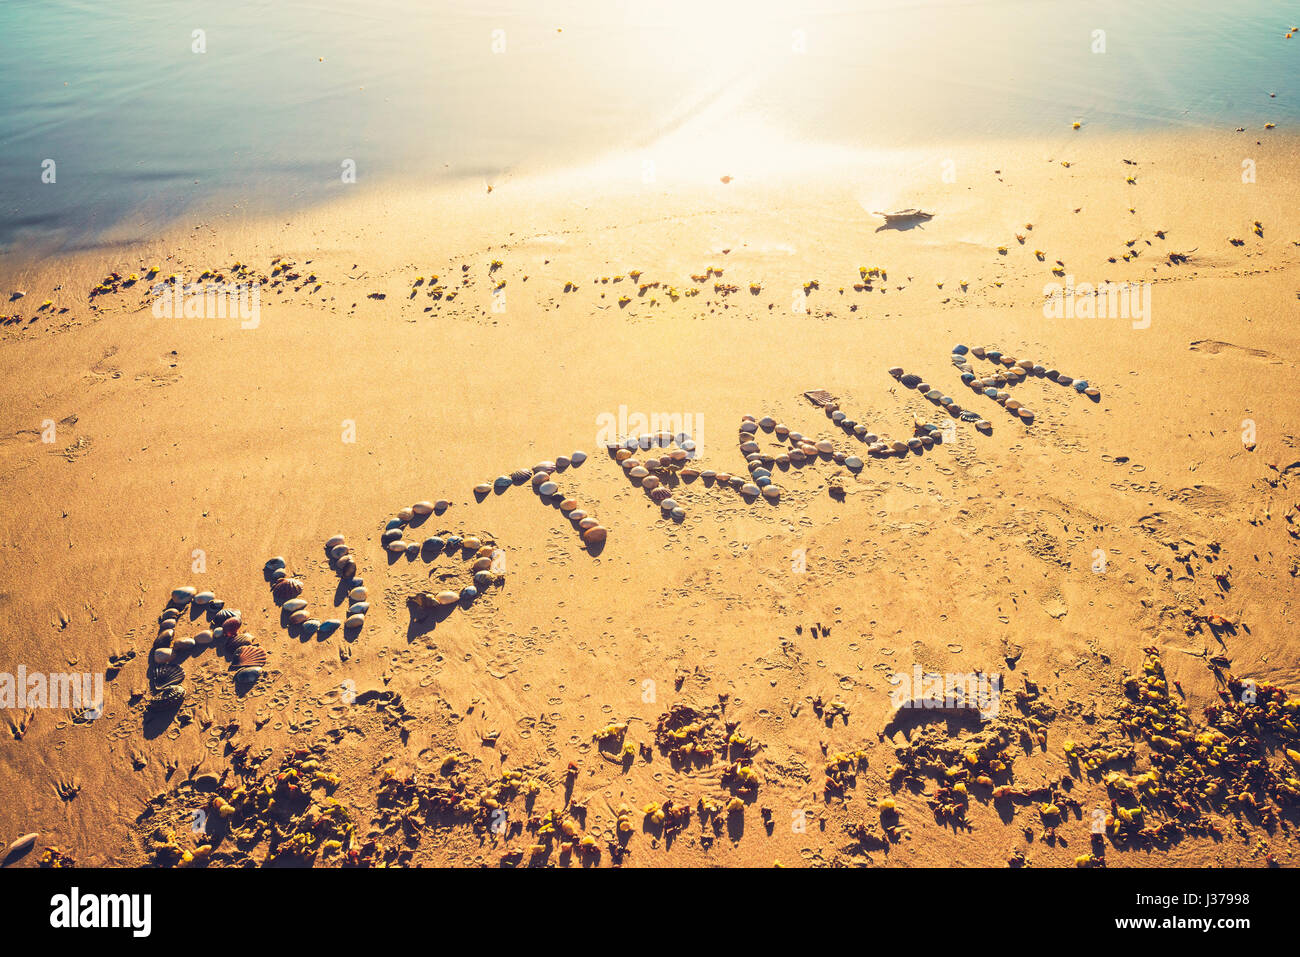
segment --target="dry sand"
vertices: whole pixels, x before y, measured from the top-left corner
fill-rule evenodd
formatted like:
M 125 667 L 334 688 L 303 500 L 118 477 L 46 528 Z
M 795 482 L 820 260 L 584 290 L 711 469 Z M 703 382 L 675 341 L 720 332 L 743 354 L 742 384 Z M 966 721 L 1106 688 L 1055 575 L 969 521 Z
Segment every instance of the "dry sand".
M 1050 145 L 1013 143 L 873 157 L 830 156 L 774 176 L 724 169 L 692 182 L 645 183 L 601 169 L 342 203 L 271 223 L 214 218 L 139 248 L 102 249 L 53 262 L 0 264 L 0 288 L 28 294 L 0 309 L 24 318 L 0 328 L 0 468 L 7 497 L 0 523 L 0 671 L 100 672 L 112 654 L 136 652 L 108 687 L 105 714 L 84 724 L 61 710 L 11 711 L 0 739 L 0 840 L 39 831 L 35 853 L 54 845 L 81 864 L 143 865 L 157 849 L 154 818 L 136 821 L 154 796 L 187 849 L 188 778 L 229 767 L 229 746 L 276 754 L 322 741 L 337 790 L 374 858 L 422 863 L 577 862 L 530 826 L 504 840 L 456 814 L 405 824 L 375 808 L 381 774 L 445 781 L 444 758 L 459 753 L 470 800 L 508 769 L 538 782 L 535 800 L 501 795 L 513 823 L 565 805 L 565 767 L 606 866 L 621 804 L 634 811 L 624 865 L 796 864 L 1003 865 L 1019 852 L 1034 866 L 1067 866 L 1089 851 L 1093 809 L 1111 806 L 1104 780 L 1068 764 L 1063 745 L 1116 737 L 1125 676 L 1142 673 L 1144 647 L 1155 645 L 1194 722 L 1219 699 L 1208 656 L 1226 655 L 1236 676 L 1300 688 L 1293 620 L 1300 451 L 1295 366 L 1300 256 L 1295 143 L 1268 133 L 1100 139 L 1081 132 Z M 848 415 L 893 440 L 945 417 L 886 373 L 898 364 L 990 420 L 990 436 L 959 422 L 953 441 L 908 457 L 869 458 L 859 475 L 828 461 L 778 473 L 779 505 L 691 481 L 675 495 L 687 518 L 669 521 L 600 446 L 601 416 L 655 412 L 688 418 L 707 469 L 744 473 L 735 430 L 750 413 L 867 456 L 802 393 L 827 388 Z M 961 757 L 976 731 L 940 717 L 890 725 L 892 675 L 913 670 L 1004 675 L 999 718 L 1015 760 L 997 782 L 1069 796 L 1053 840 L 1036 800 L 997 801 L 972 781 L 965 826 L 931 811 L 942 772 L 894 787 L 888 778 L 908 735 Z M 171 588 L 188 584 L 217 593 L 271 654 L 267 675 L 239 696 L 218 648 L 186 661 L 188 699 L 173 721 L 146 721 L 146 660 Z M 413 624 L 405 600 L 454 568 L 454 588 L 469 582 L 464 562 L 389 559 L 379 533 L 401 506 L 442 497 L 454 504 L 409 535 L 417 541 L 443 528 L 494 540 L 506 553 L 505 584 L 437 621 Z M 1293 809 L 1278 820 L 1208 801 L 1204 812 L 1224 833 L 1104 846 L 1109 866 L 1294 863 Z M 230 319 L 155 319 L 146 285 L 88 299 L 104 274 L 229 272 L 236 260 L 269 278 L 255 330 Z M 354 546 L 372 606 L 360 635 L 305 640 L 286 633 L 260 570 L 271 555 L 284 555 L 320 617 L 342 616 L 322 542 L 338 532 Z M 680 768 L 656 746 L 626 762 L 600 750 L 592 735 L 615 723 L 638 752 L 662 714 L 682 703 L 736 723 L 761 785 L 738 789 L 723 754 Z M 958 342 L 1034 359 L 1100 387 L 1099 402 L 1038 379 L 1011 390 L 1038 415 L 1029 427 L 961 385 L 948 353 Z M 592 555 L 560 512 L 524 486 L 475 502 L 474 484 L 579 449 L 592 457 L 557 480 L 610 530 L 607 546 Z M 1075 282 L 1153 282 L 1150 327 L 1115 318 L 1044 318 L 1041 301 L 1058 259 Z M 727 801 L 738 792 L 746 807 L 714 831 L 696 812 L 672 841 L 641 820 L 647 803 Z M 870 211 L 905 204 L 938 213 L 920 228 L 882 231 Z M 842 792 L 825 790 L 828 759 L 864 759 Z M 1126 775 L 1147 770 L 1153 751 L 1140 737 Z M 888 279 L 858 292 L 859 266 L 884 268 Z M 295 282 L 270 277 L 275 256 L 292 261 Z M 815 279 L 806 314 L 792 310 L 796 290 Z M 1231 620 L 1228 630 L 1195 625 L 1189 612 Z M 367 691 L 400 693 L 401 707 L 379 707 Z M 1272 737 L 1268 759 L 1285 776 L 1288 761 Z M 1242 183 L 1242 159 L 1256 161 L 1257 182 Z M 505 311 L 493 311 L 492 290 L 504 279 Z M 455 299 L 428 296 L 434 274 Z M 844 704 L 838 719 L 813 705 Z

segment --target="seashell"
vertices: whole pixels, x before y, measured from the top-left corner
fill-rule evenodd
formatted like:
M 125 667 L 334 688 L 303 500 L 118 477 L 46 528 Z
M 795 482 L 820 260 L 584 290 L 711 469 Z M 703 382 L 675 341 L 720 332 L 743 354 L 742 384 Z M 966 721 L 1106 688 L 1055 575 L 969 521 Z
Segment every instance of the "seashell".
M 986 354 L 986 350 L 982 347 L 974 347 L 970 349 L 970 354 L 978 358 L 984 358 Z
M 195 595 L 192 601 L 195 606 L 205 606 L 215 599 L 215 593 L 208 591 L 204 591 Z
M 1025 408 L 1021 408 L 1018 413 L 1020 417 L 1024 422 L 1029 423 L 1033 421 L 1034 417 L 1034 413 L 1030 410 Z
M 406 551 L 407 545 L 405 541 L 400 539 L 389 542 L 386 547 L 390 553 L 402 553 Z
M 864 467 L 864 462 L 859 456 L 850 455 L 845 458 L 844 465 L 851 470 L 857 471 Z
M 942 393 L 935 389 L 931 389 L 925 393 L 925 398 L 933 402 L 937 402 L 942 397 Z
M 689 481 L 698 478 L 701 473 L 696 469 L 688 467 L 680 470 L 679 473 L 679 477 L 685 481 Z
M 459 593 L 454 591 L 440 591 L 435 597 L 438 604 L 443 605 L 448 605 L 453 604 L 459 600 Z
M 459 547 L 468 551 L 475 551 L 481 547 L 483 543 L 477 536 L 468 536 L 458 542 Z
M 595 518 L 591 516 L 586 516 L 578 523 L 580 529 L 584 531 L 594 527 L 599 524 Z
M 183 607 L 189 603 L 197 593 L 197 589 L 192 586 L 184 586 L 173 590 L 171 594 L 171 601 L 181 607 Z
M 672 509 L 670 513 L 671 516 L 674 520 L 679 521 L 683 520 L 686 514 L 683 508 L 679 506 Z
M 397 518 L 404 523 L 409 522 L 413 519 L 414 513 L 412 509 L 408 507 L 400 509 L 397 513 Z
M 349 577 L 354 574 L 357 568 L 355 561 L 351 556 L 345 556 L 339 560 L 336 569 L 341 576 L 345 577 Z
M 488 495 L 492 490 L 492 486 L 487 483 L 479 483 L 474 487 L 473 492 L 477 495 Z
M 572 453 L 570 457 L 571 461 L 574 466 L 580 466 L 587 460 L 588 456 L 585 451 L 577 450 Z
M 1077 379 L 1072 383 L 1077 392 L 1083 393 L 1090 386 L 1086 379 Z
M 262 667 L 266 665 L 268 658 L 266 650 L 258 646 L 250 646 L 241 649 L 235 659 L 237 667 L 241 668 L 250 667 Z
M 660 480 L 657 476 L 649 475 L 642 480 L 642 487 L 648 490 L 652 490 L 659 486 Z
M 544 497 L 548 497 L 556 495 L 558 492 L 558 485 L 554 482 L 544 482 L 538 489 L 539 494 Z
M 632 452 L 627 449 L 619 449 L 615 454 L 616 461 L 623 462 L 632 457 Z
M 603 526 L 595 525 L 584 532 L 582 536 L 584 542 L 588 544 L 594 544 L 606 541 L 607 537 L 607 531 Z
M 150 683 L 155 690 L 181 683 L 184 678 L 184 671 L 179 665 L 169 663 L 151 665 L 147 671 L 147 676 Z
M 224 638 L 224 630 L 219 627 L 212 629 L 213 642 L 220 640 Z
M 420 544 L 413 542 L 408 542 L 405 551 L 408 559 L 413 560 L 418 556 L 420 549 Z
M 854 431 L 857 426 L 856 420 L 846 418 L 840 422 L 841 427 L 848 431 Z
M 985 353 L 985 357 L 989 360 L 995 363 L 1001 361 L 1002 354 L 999 350 L 993 349 L 995 350 L 989 350 Z
M 512 479 L 506 475 L 501 475 L 496 478 L 493 483 L 493 487 L 499 491 L 509 488 L 513 483 Z
M 259 667 L 249 667 L 238 670 L 235 675 L 235 683 L 242 685 L 250 685 L 257 682 L 263 676 L 263 670 Z
M 791 455 L 783 453 L 774 458 L 774 463 L 781 466 L 788 466 L 791 461 Z
M 199 646 L 206 646 L 212 644 L 214 640 L 214 633 L 210 630 L 204 630 L 197 633 L 194 637 L 195 644 Z
M 731 474 L 724 472 L 718 472 L 715 477 L 718 483 L 729 483 L 731 478 Z
M 833 461 L 837 464 L 843 464 L 846 457 L 845 453 L 837 451 L 833 455 Z
M 970 351 L 968 347 L 963 344 L 957 344 L 953 346 L 952 351 L 954 354 L 965 355 Z
M 751 454 L 759 451 L 760 447 L 756 442 L 749 441 L 741 444 L 739 449 L 742 454 Z
M 1021 408 L 1022 404 L 1019 400 L 1013 399 L 1008 399 L 1005 403 L 1006 408 L 1011 411 L 1015 411 Z
M 473 579 L 475 586 L 482 590 L 491 584 L 493 579 L 491 573 L 485 570 L 474 572 Z
M 158 664 L 164 664 L 172 662 L 175 656 L 175 652 L 169 647 L 160 647 L 155 649 L 152 656 L 154 662 Z
M 443 551 L 446 546 L 445 540 L 440 537 L 435 536 L 426 539 L 422 544 L 423 548 L 432 552 L 437 553 Z
M 908 440 L 907 444 L 908 448 L 914 451 L 920 451 L 923 447 L 923 443 L 919 437 L 914 437 Z
M 307 621 L 310 617 L 311 613 L 306 610 L 300 610 L 291 614 L 289 618 L 289 623 L 292 625 L 300 625 Z
M 381 543 L 386 546 L 394 541 L 402 540 L 404 530 L 400 527 L 396 527 L 385 530 L 381 535 Z
M 344 623 L 345 630 L 357 630 L 363 626 L 365 615 L 354 615 L 348 617 Z
M 568 468 L 570 464 L 570 460 L 568 457 L 561 455 L 555 461 L 556 469 L 562 471 Z
M 974 424 L 976 429 L 982 431 L 991 432 L 992 428 L 991 423 L 983 419 L 979 419 Z
M 892 448 L 894 452 L 901 454 L 905 453 L 908 449 L 908 443 L 899 440 L 897 440 L 892 443 Z
M 434 510 L 434 506 L 432 502 L 426 501 L 421 501 L 411 505 L 411 510 L 414 515 L 425 516 L 432 514 Z
M 673 462 L 680 463 L 686 461 L 690 458 L 689 452 L 684 449 L 675 449 L 668 454 L 668 456 Z
M 775 501 L 779 499 L 781 491 L 775 484 L 765 486 L 762 490 L 762 496 L 770 501 Z
M 301 623 L 302 632 L 306 635 L 311 635 L 317 633 L 320 627 L 321 623 L 318 619 L 310 618 Z
M 1060 375 L 1057 370 L 1049 368 L 1044 373 L 1044 377 L 1055 382 Z
M 146 707 L 151 710 L 178 705 L 184 700 L 186 692 L 183 685 L 175 684 L 161 689 L 150 701 Z
M 544 473 L 549 474 L 554 472 L 558 469 L 556 463 L 551 461 L 543 461 L 533 467 L 533 473 Z
M 303 584 L 301 580 L 287 577 L 277 581 L 272 585 L 271 590 L 274 597 L 278 599 L 292 599 L 301 594 L 303 590 Z
M 741 494 L 747 497 L 757 497 L 760 493 L 760 488 L 756 484 L 750 483 L 743 483 L 740 488 Z
M 666 497 L 658 503 L 664 511 L 670 511 L 673 509 L 678 507 L 678 503 L 670 497 Z
M 831 418 L 833 422 L 840 423 L 846 419 L 846 415 L 841 411 L 837 410 L 831 413 Z
M 796 445 L 803 441 L 803 437 L 801 433 L 791 431 L 788 435 L 788 440 L 794 445 Z
M 779 423 L 774 428 L 775 433 L 779 438 L 784 438 L 790 435 L 790 431 L 787 425 Z
M 1082 391 L 1083 393 L 1090 398 L 1098 398 L 1100 395 L 1100 389 L 1090 386 Z
M 192 651 L 196 645 L 194 638 L 189 636 L 178 638 L 173 642 L 172 647 L 173 651 L 178 654 L 185 653 Z
M 991 387 L 983 388 L 983 394 L 987 397 L 996 400 L 998 394 L 997 390 Z
M 715 470 L 707 469 L 700 472 L 700 477 L 707 482 L 716 479 L 718 474 Z
M 440 499 L 434 502 L 434 509 L 435 513 L 440 514 L 450 507 L 452 503 L 447 500 Z
M 634 479 L 641 479 L 646 477 L 649 473 L 645 467 L 637 466 L 628 470 L 629 476 Z
M 902 376 L 899 381 L 907 388 L 913 388 L 921 382 L 921 378 L 917 375 L 908 373 Z
M 572 522 L 579 522 L 588 515 L 583 509 L 576 509 L 571 512 L 568 517 Z
M 338 630 L 342 626 L 342 622 L 337 619 L 329 619 L 321 622 L 318 633 L 322 636 L 327 636 Z
M 758 423 L 760 427 L 766 431 L 771 431 L 776 427 L 776 422 L 774 418 L 770 416 L 763 416 Z
M 743 434 L 755 434 L 758 430 L 758 424 L 754 421 L 746 421 L 741 424 L 740 431 Z
M 669 489 L 661 487 L 653 490 L 650 495 L 651 500 L 656 503 L 660 503 L 664 500 L 671 497 L 671 492 Z
M 797 464 L 804 462 L 807 457 L 800 449 L 794 449 L 789 454 L 790 461 Z
M 492 558 L 488 557 L 483 557 L 475 560 L 472 564 L 470 570 L 474 572 L 491 569 L 493 562 Z
M 830 454 L 835 450 L 832 442 L 828 440 L 821 440 L 816 443 L 815 449 L 818 453 L 825 454 Z
M 348 594 L 349 599 L 353 601 L 364 601 L 367 596 L 367 590 L 363 585 L 350 590 Z
M 923 381 L 917 384 L 916 389 L 923 394 L 929 391 L 931 387 L 927 382 Z
M 560 503 L 559 507 L 562 512 L 567 512 L 571 511 L 577 507 L 577 503 L 575 499 L 567 498 Z
M 1072 377 L 1058 374 L 1056 381 L 1063 386 L 1068 386 L 1072 385 L 1074 381 Z
M 222 626 L 225 634 L 231 636 L 237 633 L 242 626 L 242 620 L 238 616 L 237 611 L 235 615 L 222 622 Z
M 346 541 L 342 534 L 337 534 L 327 539 L 324 545 L 326 550 L 342 544 Z M 272 559 L 271 562 L 280 562 L 282 568 L 284 560 L 282 558 L 278 559 Z
M 1035 366 L 1034 362 L 1031 360 L 1019 360 L 1016 364 L 1017 367 L 1026 372 L 1033 370 Z
M 903 367 L 894 366 L 888 370 L 888 374 L 897 379 L 901 377 L 904 373 Z
M 523 484 L 531 479 L 533 474 L 530 470 L 522 469 L 517 469 L 511 473 L 510 478 L 516 484 Z
M 253 644 L 252 636 L 248 634 L 241 634 L 239 635 L 228 636 L 227 641 L 227 648 L 233 650 Z
M 475 599 L 478 595 L 478 589 L 473 585 L 466 585 L 461 591 L 459 595 L 459 600 L 465 602 L 469 602 Z

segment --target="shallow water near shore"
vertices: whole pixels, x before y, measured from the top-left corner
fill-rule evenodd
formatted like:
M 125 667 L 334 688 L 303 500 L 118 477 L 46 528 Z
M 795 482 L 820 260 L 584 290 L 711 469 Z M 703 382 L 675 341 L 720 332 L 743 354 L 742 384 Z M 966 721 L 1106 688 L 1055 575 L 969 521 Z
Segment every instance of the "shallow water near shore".
M 1008 2 L 872 2 L 860 6 L 820 0 L 795 11 L 783 4 L 571 1 L 539 7 L 514 0 L 484 5 L 379 0 L 366 4 L 245 0 L 184 10 L 162 0 L 124 0 L 107 7 L 66 0 L 13 0 L 0 6 L 0 79 L 7 94 L 0 129 L 0 250 L 18 253 L 135 241 L 188 214 L 244 215 L 294 207 L 404 181 L 481 180 L 485 189 L 517 173 L 559 168 L 613 155 L 631 180 L 681 175 L 715 179 L 757 159 L 777 165 L 793 148 L 881 149 L 993 137 L 1062 138 L 1104 131 L 1245 127 L 1252 143 L 1270 121 L 1283 129 L 1297 118 L 1294 59 L 1300 40 L 1283 38 L 1293 23 L 1273 4 Z

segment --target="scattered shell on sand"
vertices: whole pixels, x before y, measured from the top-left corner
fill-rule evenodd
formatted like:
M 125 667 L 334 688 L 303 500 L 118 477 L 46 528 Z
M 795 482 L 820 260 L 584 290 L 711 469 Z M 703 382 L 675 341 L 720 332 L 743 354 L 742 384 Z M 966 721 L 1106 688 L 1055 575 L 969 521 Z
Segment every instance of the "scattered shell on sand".
M 351 615 L 345 620 L 344 624 L 345 630 L 355 630 L 361 628 L 364 623 L 364 615 Z
M 420 501 L 411 506 L 411 510 L 415 515 L 424 516 L 432 514 L 434 510 L 434 506 L 432 502 L 426 501 Z
M 175 652 L 169 647 L 160 647 L 153 650 L 153 661 L 158 664 L 164 664 L 172 662 L 175 656 Z
M 414 510 L 408 507 L 404 507 L 397 512 L 397 518 L 403 522 L 410 522 L 414 516 Z
M 267 663 L 268 657 L 267 652 L 259 646 L 251 646 L 240 649 L 236 657 L 236 664 L 238 668 L 251 667 L 262 667 Z
M 256 683 L 262 676 L 264 670 L 260 667 L 244 667 L 235 673 L 235 682 L 242 685 Z
M 607 531 L 603 526 L 595 525 L 584 531 L 582 537 L 584 542 L 588 544 L 593 544 L 603 542 L 607 539 Z
M 348 594 L 349 599 L 355 601 L 362 601 L 366 599 L 367 595 L 367 590 L 363 585 L 350 590 Z
M 649 475 L 649 473 L 647 469 L 641 466 L 636 466 L 627 471 L 629 476 L 634 479 L 642 479 Z
M 171 601 L 179 606 L 183 606 L 189 603 L 197 593 L 197 589 L 192 586 L 185 586 L 174 589 L 171 594 Z
M 588 456 L 585 451 L 578 450 L 573 452 L 570 457 L 571 461 L 574 466 L 579 466 L 587 460 Z
M 659 477 L 652 475 L 647 475 L 642 481 L 642 487 L 648 490 L 653 490 L 660 485 Z
M 492 486 L 487 483 L 480 483 L 473 488 L 474 494 L 481 495 L 488 495 L 492 490 Z

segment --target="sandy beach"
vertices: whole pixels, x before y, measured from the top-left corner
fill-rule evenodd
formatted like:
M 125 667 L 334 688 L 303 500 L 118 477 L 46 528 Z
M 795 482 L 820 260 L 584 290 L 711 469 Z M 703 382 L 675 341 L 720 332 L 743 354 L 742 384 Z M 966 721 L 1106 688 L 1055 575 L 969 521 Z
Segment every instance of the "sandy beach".
M 1300 307 L 1297 141 L 1279 130 L 1118 135 L 1064 125 L 1058 138 L 873 152 L 797 150 L 775 171 L 759 163 L 650 178 L 629 156 L 546 174 L 467 179 L 276 214 L 203 218 L 141 243 L 0 263 L 0 468 L 8 502 L 0 517 L 0 672 L 107 674 L 102 709 L 7 706 L 0 742 L 0 842 L 37 835 L 7 866 L 267 863 L 588 866 L 1258 866 L 1296 863 L 1298 649 L 1292 626 L 1300 552 L 1295 330 Z M 254 311 L 184 316 L 161 315 L 160 294 L 204 282 L 257 287 Z M 980 715 L 933 698 L 927 675 L 987 682 Z M 193 592 L 213 594 L 243 625 L 204 645 L 224 616 L 188 603 Z M 749 441 L 775 493 L 743 494 Z M 1108 314 L 1102 283 L 1128 283 L 1132 313 Z M 165 668 L 150 671 L 158 646 L 184 671 L 176 701 Z M 311 623 L 363 619 L 331 633 L 289 622 L 299 600 Z M 265 649 L 261 674 L 234 677 L 241 651 Z M 889 228 L 877 213 L 905 206 L 934 214 Z M 575 508 L 608 532 L 587 544 Z M 419 502 L 449 503 L 429 515 L 399 514 Z

